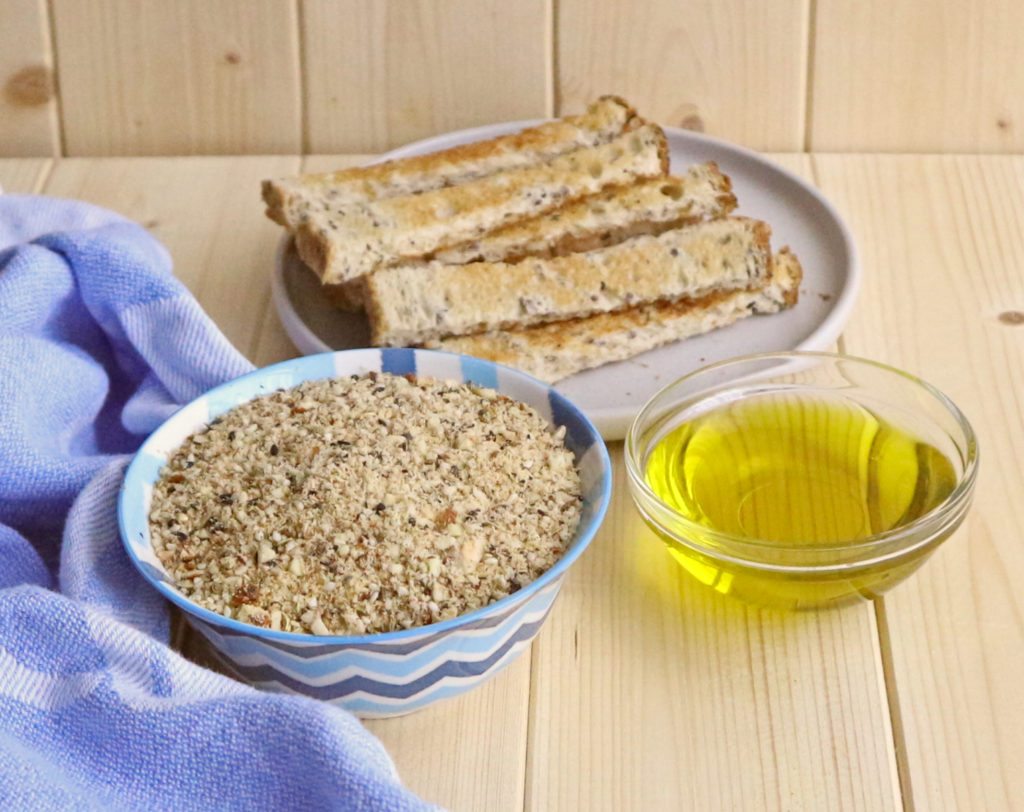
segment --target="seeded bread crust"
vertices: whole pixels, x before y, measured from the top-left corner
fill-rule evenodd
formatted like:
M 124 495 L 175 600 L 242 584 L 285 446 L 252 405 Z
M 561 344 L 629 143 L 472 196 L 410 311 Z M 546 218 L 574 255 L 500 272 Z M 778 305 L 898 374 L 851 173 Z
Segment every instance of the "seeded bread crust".
M 328 212 L 314 212 L 295 230 L 297 253 L 328 284 L 349 280 L 404 259 L 417 257 L 477 237 L 505 224 L 534 217 L 611 186 L 632 184 L 641 179 L 667 175 L 669 156 L 665 133 L 657 125 L 645 124 L 602 145 L 573 151 L 544 164 L 504 171 L 462 184 L 413 195 L 405 195 L 339 207 Z
M 698 299 L 643 304 L 626 310 L 542 325 L 516 331 L 498 331 L 475 335 L 452 337 L 428 343 L 433 348 L 469 355 L 515 367 L 550 384 L 582 371 L 630 358 L 669 343 L 705 333 L 734 323 L 750 315 L 775 313 L 796 305 L 803 270 L 796 256 L 784 248 L 773 259 L 770 279 L 760 287 L 735 291 L 717 291 Z
M 618 186 L 578 200 L 544 215 L 502 227 L 476 240 L 437 252 L 432 260 L 445 264 L 457 265 L 472 262 L 517 262 L 527 257 L 549 258 L 606 247 L 643 234 L 655 235 L 667 230 L 729 214 L 737 206 L 730 182 L 713 161 L 692 166 L 680 176 L 648 179 L 631 186 Z M 335 285 L 325 285 L 324 292 L 336 307 L 346 310 L 362 310 L 363 283 L 361 279 Z
M 331 205 L 360 202 L 392 196 L 418 193 L 460 183 L 499 171 L 535 164 L 574 150 L 605 143 L 621 133 L 636 115 L 635 109 L 618 96 L 599 97 L 583 115 L 566 117 L 512 134 L 428 154 L 327 173 L 313 174 L 263 181 L 262 191 L 268 217 L 292 230 L 304 219 L 308 211 Z
M 409 346 L 449 336 L 518 328 L 621 309 L 643 302 L 701 297 L 713 291 L 748 288 L 769 277 L 771 257 L 769 225 L 751 218 L 729 217 L 679 228 L 654 236 L 637 236 L 612 247 L 550 259 L 526 259 L 518 263 L 474 263 L 458 266 L 433 263 L 426 268 L 400 266 L 382 269 L 366 278 L 365 300 L 373 344 L 380 346 Z

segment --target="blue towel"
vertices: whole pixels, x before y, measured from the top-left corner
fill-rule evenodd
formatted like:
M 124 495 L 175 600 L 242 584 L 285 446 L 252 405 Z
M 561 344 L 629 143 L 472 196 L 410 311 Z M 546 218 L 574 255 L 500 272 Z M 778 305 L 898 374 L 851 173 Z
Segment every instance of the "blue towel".
M 1 196 L 0 201 L 0 809 L 285 809 L 406 810 L 430 808 L 402 786 L 382 746 L 347 712 L 310 699 L 262 693 L 188 662 L 168 648 L 168 613 L 162 598 L 134 571 L 118 539 L 115 499 L 130 452 L 174 410 L 210 387 L 251 369 L 172 275 L 169 254 L 141 228 L 108 211 L 76 202 L 42 197 Z

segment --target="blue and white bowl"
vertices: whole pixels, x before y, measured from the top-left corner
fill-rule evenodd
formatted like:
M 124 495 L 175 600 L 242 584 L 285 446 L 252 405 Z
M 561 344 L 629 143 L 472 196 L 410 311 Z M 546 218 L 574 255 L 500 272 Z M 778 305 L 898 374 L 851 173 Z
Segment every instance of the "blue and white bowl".
M 458 695 L 494 675 L 528 646 L 549 613 L 567 571 L 588 545 L 603 520 L 610 499 L 611 473 L 607 450 L 597 430 L 577 407 L 544 383 L 508 367 L 460 355 L 414 349 L 362 349 L 308 356 L 273 365 L 219 386 L 179 410 L 146 440 L 127 469 L 119 500 L 119 525 L 128 553 L 145 578 L 182 610 L 188 622 L 205 637 L 227 671 L 245 682 L 270 691 L 297 693 L 332 702 L 364 717 L 386 717 L 412 712 L 440 699 Z M 164 464 L 186 437 L 220 414 L 255 397 L 310 380 L 362 374 L 372 371 L 463 381 L 489 387 L 533 407 L 554 426 L 566 426 L 565 444 L 574 453 L 582 480 L 584 501 L 581 522 L 567 551 L 555 566 L 535 581 L 500 601 L 453 619 L 410 630 L 359 636 L 317 636 L 275 631 L 229 619 L 196 604 L 177 590 L 152 549 L 147 519 L 154 485 Z

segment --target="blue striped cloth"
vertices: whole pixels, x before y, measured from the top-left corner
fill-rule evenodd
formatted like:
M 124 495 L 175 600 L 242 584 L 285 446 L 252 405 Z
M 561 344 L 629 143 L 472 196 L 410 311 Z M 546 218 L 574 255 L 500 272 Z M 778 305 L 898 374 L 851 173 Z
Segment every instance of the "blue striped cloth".
M 310 809 L 397 810 L 432 809 L 402 786 L 384 749 L 351 714 L 310 699 L 261 693 L 187 662 L 167 647 L 168 617 L 164 602 L 133 569 L 118 538 L 115 501 L 129 453 L 177 407 L 217 384 L 251 369 L 172 274 L 169 254 L 142 229 L 109 211 L 76 202 L 42 197 L 0 197 L 0 809 Z

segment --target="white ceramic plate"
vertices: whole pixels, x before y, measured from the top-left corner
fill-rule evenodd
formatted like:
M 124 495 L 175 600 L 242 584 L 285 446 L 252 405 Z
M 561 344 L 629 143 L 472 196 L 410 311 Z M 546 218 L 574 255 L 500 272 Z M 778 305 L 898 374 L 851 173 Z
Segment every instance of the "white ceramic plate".
M 680 172 L 693 163 L 714 160 L 731 179 L 739 204 L 737 213 L 765 220 L 772 226 L 774 249 L 789 245 L 803 264 L 804 274 L 798 305 L 785 313 L 751 317 L 733 325 L 565 379 L 555 386 L 586 413 L 607 441 L 623 438 L 635 413 L 660 387 L 706 364 L 749 353 L 798 349 L 827 350 L 839 335 L 854 305 L 860 275 L 853 238 L 836 210 L 817 190 L 790 172 L 745 149 L 684 130 L 665 128 L 670 148 L 672 172 Z M 368 327 L 362 315 L 341 312 L 333 308 L 318 291 L 319 281 L 299 259 L 287 237 L 278 249 L 273 280 L 273 301 L 288 335 L 303 354 L 368 346 Z M 380 157 L 380 161 L 434 151 L 514 131 L 540 122 L 529 121 L 486 126 L 447 134 L 410 144 Z

